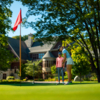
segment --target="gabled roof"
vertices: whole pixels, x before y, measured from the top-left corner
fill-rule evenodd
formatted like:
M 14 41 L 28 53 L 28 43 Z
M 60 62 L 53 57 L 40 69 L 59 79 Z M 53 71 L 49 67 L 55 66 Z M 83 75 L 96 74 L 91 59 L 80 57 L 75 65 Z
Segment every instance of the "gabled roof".
M 50 44 L 39 42 L 33 42 L 32 47 L 30 49 L 29 47 L 30 53 L 37 53 L 42 52 L 46 52 L 52 49 L 52 48 L 55 44 L 57 42 L 53 42 Z M 42 44 L 42 45 L 41 46 L 41 44 Z
M 11 48 L 12 49 L 13 49 L 15 55 L 19 58 L 19 40 L 15 39 L 9 37 L 8 39 L 8 43 Z M 27 60 L 30 59 L 29 56 L 29 51 L 24 41 L 21 41 L 21 52 L 22 58 L 23 60 Z
M 50 51 L 46 51 L 48 52 L 42 57 L 42 59 L 51 58 L 55 58 L 51 52 Z

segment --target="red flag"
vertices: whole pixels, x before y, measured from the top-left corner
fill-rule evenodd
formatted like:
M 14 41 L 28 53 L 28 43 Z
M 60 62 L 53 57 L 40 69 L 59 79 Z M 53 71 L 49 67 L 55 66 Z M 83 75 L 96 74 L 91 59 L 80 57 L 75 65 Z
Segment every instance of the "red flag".
M 22 19 L 21 12 L 21 8 L 16 21 L 13 28 L 14 31 L 17 29 L 18 25 L 22 23 Z

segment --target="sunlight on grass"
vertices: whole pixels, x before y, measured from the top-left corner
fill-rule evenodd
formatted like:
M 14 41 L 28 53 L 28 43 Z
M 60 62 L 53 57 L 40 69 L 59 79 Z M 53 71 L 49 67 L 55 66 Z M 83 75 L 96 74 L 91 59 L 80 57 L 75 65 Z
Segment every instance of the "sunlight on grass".
M 36 84 L 26 83 L 22 83 L 22 84 L 21 88 L 19 83 L 13 84 L 15 83 L 11 84 L 1 84 L 0 87 L 0 100 L 68 100 L 66 99 L 71 100 L 100 100 L 100 84 L 96 82 L 98 81 L 93 81 L 87 82 L 89 81 L 85 81 L 81 83 L 79 82 L 73 82 L 73 84 L 71 85 L 61 85 L 63 84 L 57 85 L 53 83 L 54 84 Z

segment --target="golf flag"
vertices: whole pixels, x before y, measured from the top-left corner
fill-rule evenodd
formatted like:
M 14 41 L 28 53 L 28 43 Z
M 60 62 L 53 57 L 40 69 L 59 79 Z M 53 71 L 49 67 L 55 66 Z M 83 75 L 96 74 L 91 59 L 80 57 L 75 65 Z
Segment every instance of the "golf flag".
M 13 28 L 14 31 L 17 29 L 18 25 L 22 23 L 22 19 L 21 10 L 21 8 L 17 18 Z
M 21 79 L 21 25 L 22 21 L 21 8 L 20 11 L 18 15 L 15 23 L 13 29 L 15 31 L 20 23 L 20 33 L 19 46 L 19 52 L 20 60 L 19 58 L 20 71 L 20 81 Z M 21 81 L 19 82 L 21 83 Z M 22 84 L 20 84 L 20 85 L 21 85 Z

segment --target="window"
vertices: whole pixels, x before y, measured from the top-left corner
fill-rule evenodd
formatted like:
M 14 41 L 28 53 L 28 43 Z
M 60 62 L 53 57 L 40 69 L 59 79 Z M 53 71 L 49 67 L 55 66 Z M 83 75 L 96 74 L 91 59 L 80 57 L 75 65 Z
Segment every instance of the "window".
M 38 54 L 32 54 L 33 61 L 34 60 L 39 59 L 43 59 L 41 58 L 43 57 L 45 53 L 40 53 Z
M 42 58 L 44 55 L 44 53 L 41 53 L 38 55 L 40 60 L 41 58 L 42 60 Z
M 36 59 L 38 59 L 38 54 L 33 54 L 33 60 Z

